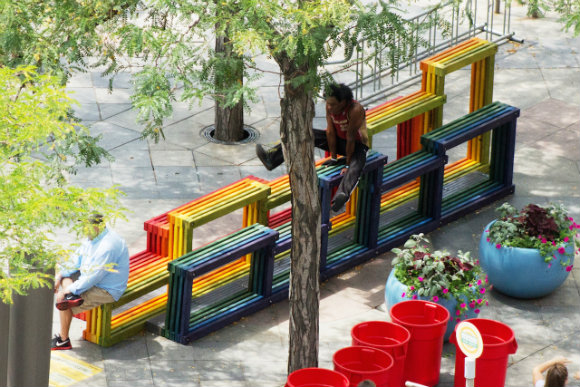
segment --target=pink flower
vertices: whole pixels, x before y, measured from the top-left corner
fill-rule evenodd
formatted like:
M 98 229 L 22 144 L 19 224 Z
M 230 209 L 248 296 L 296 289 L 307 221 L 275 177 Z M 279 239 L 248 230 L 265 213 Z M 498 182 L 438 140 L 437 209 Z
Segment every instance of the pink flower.
M 497 243 L 499 244 L 496 244 L 496 248 L 499 249 L 501 249 L 501 244 Z
M 432 300 L 435 302 L 438 302 L 439 301 L 439 297 L 437 296 L 433 296 Z
M 543 244 L 547 243 L 547 241 L 544 237 L 543 239 L 542 237 L 541 242 Z
M 422 277 L 418 277 L 418 281 L 421 282 L 425 279 Z
M 490 242 L 491 239 L 488 237 L 486 238 L 487 242 Z
M 573 266 L 574 265 L 570 265 L 566 267 L 566 271 L 569 272 L 572 270 Z
M 572 230 L 576 227 L 574 225 L 570 225 L 569 228 L 569 230 Z
M 419 297 L 417 295 L 413 295 L 412 298 L 414 300 L 415 300 Z
M 556 242 L 554 241 L 552 241 L 552 246 L 556 246 Z
M 459 306 L 462 308 L 466 308 L 466 304 L 464 303 L 463 303 Z
M 481 279 L 480 281 L 479 279 L 477 282 L 477 285 L 481 285 L 482 283 Z
M 553 254 L 553 259 L 556 260 L 558 258 L 554 255 Z
M 477 302 L 477 304 L 480 304 L 484 301 L 482 299 L 478 299 Z
M 449 290 L 445 288 L 442 290 L 443 294 L 447 294 L 449 291 Z
M 485 279 L 485 283 L 486 283 L 490 282 L 488 280 L 488 276 L 486 275 Z
M 462 320 L 460 318 L 456 318 L 456 322 L 460 322 Z
M 413 291 L 414 289 L 415 291 L 415 287 L 414 286 L 410 286 L 409 290 Z
M 486 300 L 485 305 L 488 306 L 489 304 L 488 300 L 487 302 Z
M 552 263 L 548 264 L 548 268 L 551 268 L 552 264 L 550 264 Z
M 401 296 L 403 298 L 404 298 L 406 294 L 404 291 Z
M 565 248 L 563 247 L 559 247 L 558 249 L 558 253 L 563 254 L 565 254 Z
M 474 312 L 475 314 L 479 314 L 480 313 L 480 309 L 475 309 Z
M 569 241 L 569 237 L 565 237 L 563 240 L 564 242 L 568 242 Z
M 487 233 L 489 233 L 491 231 L 488 229 L 484 231 Z
M 482 288 L 479 290 L 481 294 L 484 294 L 486 292 L 485 288 Z
M 461 313 L 461 311 L 459 310 L 458 311 L 457 309 L 456 314 L 458 317 Z
M 473 308 L 475 307 L 475 301 L 473 301 L 469 303 L 469 305 L 472 309 Z

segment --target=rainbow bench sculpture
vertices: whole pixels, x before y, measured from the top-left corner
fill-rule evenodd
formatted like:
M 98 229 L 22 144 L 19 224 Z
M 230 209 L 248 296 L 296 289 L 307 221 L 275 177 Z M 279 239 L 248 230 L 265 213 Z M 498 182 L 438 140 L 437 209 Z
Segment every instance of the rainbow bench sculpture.
M 494 44 L 475 38 L 420 62 L 423 76 L 421 91 L 390 101 L 367 111 L 370 138 L 397 125 L 397 159 L 387 164 L 387 156 L 370 151 L 362 176 L 343 213 L 331 217 L 330 202 L 332 194 L 342 178 L 339 167 L 323 167 L 320 159 L 316 166 L 321 204 L 321 238 L 320 267 L 322 279 L 328 278 L 401 244 L 413 233 L 428 232 L 514 191 L 513 168 L 516 122 L 520 110 L 499 102 L 492 103 Z M 102 306 L 86 313 L 87 325 L 84 335 L 86 339 L 103 346 L 110 346 L 146 328 L 177 342 L 185 343 L 209 333 L 272 303 L 287 299 L 289 282 L 291 236 L 290 179 L 286 175 L 270 181 L 250 176 L 146 221 L 147 249 L 131 257 L 129 287 L 119 302 Z M 446 74 L 468 65 L 472 65 L 469 113 L 443 126 L 444 84 Z M 206 245 L 194 248 L 192 241 L 197 227 L 244 208 L 241 228 Z M 457 161 L 449 162 L 457 153 L 455 148 L 466 143 L 467 154 Z

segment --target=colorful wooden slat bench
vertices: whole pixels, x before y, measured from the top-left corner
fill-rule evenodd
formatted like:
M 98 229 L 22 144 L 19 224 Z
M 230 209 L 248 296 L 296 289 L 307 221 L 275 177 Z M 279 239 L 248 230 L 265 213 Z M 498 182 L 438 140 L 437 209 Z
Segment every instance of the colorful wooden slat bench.
M 270 187 L 253 177 L 248 177 L 213 192 L 193 201 L 188 204 L 168 213 L 169 231 L 169 239 L 173 242 L 169 247 L 169 254 L 173 259 L 181 256 L 192 250 L 193 229 L 241 208 L 248 207 L 245 213 L 244 225 L 249 225 L 258 221 L 258 216 L 261 200 L 265 200 L 270 193 Z
M 490 164 L 485 174 L 477 170 L 478 174 L 473 177 L 474 169 L 462 163 L 457 163 L 454 167 L 453 174 L 446 174 L 442 191 L 441 206 L 441 222 L 447 222 L 499 198 L 513 192 L 514 188 L 512 181 L 513 173 L 513 163 L 515 148 L 515 130 L 516 122 L 520 110 L 500 102 L 495 102 L 450 123 L 422 137 L 421 141 L 425 149 L 436 154 L 442 154 L 455 147 L 471 139 L 484 133 L 492 133 L 491 154 Z M 460 177 L 464 182 L 459 181 Z
M 244 228 L 184 255 L 169 264 L 170 279 L 169 284 L 170 299 L 162 330 L 165 336 L 175 341 L 186 343 L 193 339 L 204 335 L 268 305 L 272 283 L 274 243 L 278 236 L 277 232 L 258 223 Z M 248 272 L 243 278 L 233 277 L 229 271 L 223 269 L 233 262 L 238 262 L 239 258 L 249 254 L 253 257 L 247 262 Z M 208 276 L 219 277 L 219 281 L 209 284 L 203 283 L 200 279 Z

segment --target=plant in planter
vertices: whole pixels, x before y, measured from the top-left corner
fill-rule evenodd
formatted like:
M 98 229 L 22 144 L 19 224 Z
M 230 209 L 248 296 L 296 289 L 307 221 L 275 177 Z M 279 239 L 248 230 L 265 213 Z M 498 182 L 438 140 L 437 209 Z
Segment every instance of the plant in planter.
M 477 261 L 471 257 L 469 252 L 458 251 L 457 256 L 452 256 L 447 250 L 430 252 L 429 241 L 422 233 L 410 237 L 405 244 L 403 249 L 396 248 L 391 251 L 397 255 L 392 262 L 393 267 L 386 284 L 385 299 L 388 310 L 397 302 L 412 299 L 426 300 L 438 303 L 447 308 L 451 316 L 445 337 L 446 341 L 452 333 L 457 322 L 463 319 L 477 317 L 482 307 L 489 304 L 485 296 L 487 279 Z
M 568 214 L 562 205 L 550 203 L 543 206 L 528 204 L 519 211 L 507 202 L 495 210 L 500 214 L 500 218 L 487 225 L 480 242 L 480 258 L 482 266 L 487 273 L 490 281 L 496 289 L 511 296 L 522 298 L 533 298 L 547 295 L 563 283 L 573 267 L 574 255 L 574 237 L 580 227 Z

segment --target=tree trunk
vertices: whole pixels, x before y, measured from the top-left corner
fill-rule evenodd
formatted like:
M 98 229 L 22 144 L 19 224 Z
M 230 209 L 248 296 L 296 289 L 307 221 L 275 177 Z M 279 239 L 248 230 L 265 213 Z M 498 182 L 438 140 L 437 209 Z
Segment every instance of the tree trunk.
M 244 135 L 243 124 L 243 100 L 240 100 L 234 107 L 225 107 L 225 98 L 221 97 L 215 97 L 215 127 L 214 138 L 221 141 L 231 142 L 240 141 Z M 218 94 L 229 87 L 234 82 L 243 83 L 243 64 L 240 59 L 239 65 L 231 66 L 226 65 L 221 67 L 220 74 L 216 74 L 215 81 Z M 216 54 L 221 55 L 226 59 L 235 59 L 229 44 L 228 46 L 229 39 L 224 36 L 217 36 L 215 46 Z M 229 73 L 233 67 L 233 73 Z
M 317 179 L 314 166 L 314 139 L 312 127 L 314 112 L 314 104 L 311 92 L 302 87 L 294 88 L 288 84 L 298 72 L 293 70 L 289 61 L 279 61 L 285 78 L 284 97 L 281 101 L 281 140 L 288 168 L 292 195 L 292 235 L 290 289 L 289 302 L 290 306 L 289 327 L 289 350 L 288 373 L 307 367 L 316 367 L 318 363 L 319 314 L 319 266 L 321 227 L 320 206 Z
M 500 13 L 500 1 L 502 0 L 495 0 L 495 7 L 494 11 L 497 15 L 498 14 Z
M 3 339 L 0 339 L 0 387 L 6 387 L 7 385 L 8 353 L 9 355 L 8 346 L 9 329 L 10 313 L 10 305 L 4 303 L 0 299 L 0 337 Z

